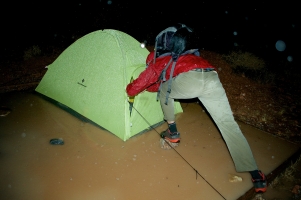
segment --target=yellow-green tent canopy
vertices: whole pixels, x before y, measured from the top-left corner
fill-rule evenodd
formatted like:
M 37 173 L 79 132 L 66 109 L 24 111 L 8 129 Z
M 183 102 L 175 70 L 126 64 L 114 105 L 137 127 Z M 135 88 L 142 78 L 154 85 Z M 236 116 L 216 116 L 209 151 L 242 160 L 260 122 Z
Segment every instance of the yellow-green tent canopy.
M 163 121 L 163 114 L 159 103 L 156 99 L 156 93 L 143 92 L 136 96 L 134 102 L 134 108 L 130 116 L 129 105 L 125 88 L 132 78 L 137 78 L 140 73 L 145 69 L 145 61 L 149 52 L 145 48 L 141 48 L 139 42 L 132 37 L 121 31 L 107 29 L 89 33 L 76 41 L 67 48 L 53 63 L 49 65 L 46 73 L 37 87 L 36 91 L 54 100 L 63 104 L 117 136 L 124 141 L 137 134 L 148 129 L 149 125 L 154 125 Z M 176 113 L 182 112 L 181 105 L 177 102 L 175 106 Z M 145 118 L 143 119 L 140 114 Z

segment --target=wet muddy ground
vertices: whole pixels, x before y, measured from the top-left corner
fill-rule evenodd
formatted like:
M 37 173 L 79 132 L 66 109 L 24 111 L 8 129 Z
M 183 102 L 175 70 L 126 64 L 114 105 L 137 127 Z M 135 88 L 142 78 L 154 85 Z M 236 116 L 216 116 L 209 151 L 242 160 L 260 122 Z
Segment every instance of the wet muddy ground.
M 89 122 L 70 113 L 33 92 L 13 92 L 0 95 L 0 103 L 12 109 L 10 114 L 0 118 L 1 132 L 0 136 L 1 168 L 0 191 L 2 199 L 135 199 L 236 199 L 241 196 L 252 187 L 249 174 L 236 172 L 231 158 L 221 136 L 209 117 L 198 102 L 181 102 L 184 112 L 177 116 L 178 126 L 182 136 L 181 144 L 174 150 L 161 149 L 159 133 L 167 128 L 165 123 L 151 131 L 135 136 L 125 142 L 114 135 Z M 250 143 L 252 149 L 261 169 L 267 173 L 280 164 L 291 154 L 295 151 L 298 147 L 260 131 L 258 132 L 251 126 L 240 124 L 242 129 Z M 51 145 L 50 140 L 54 138 L 64 140 L 64 145 Z M 231 176 L 239 176 L 243 181 L 233 182 Z
M 191 186 L 191 178 L 186 180 L 188 174 L 194 176 L 194 171 L 181 164 L 180 168 L 188 171 L 178 170 L 179 162 L 169 158 L 180 159 L 177 155 L 161 149 L 157 133 L 154 131 L 150 134 L 143 134 L 133 138 L 126 143 L 88 122 L 76 117 L 54 105 L 36 96 L 22 96 L 23 92 L 31 94 L 46 71 L 45 67 L 55 59 L 58 54 L 54 54 L 50 56 L 34 58 L 23 62 L 12 62 L 1 64 L 0 72 L 1 82 L 1 107 L 0 120 L 1 146 L 1 194 L 4 194 L 4 199 L 67 199 L 98 199 L 102 197 L 106 199 L 134 199 L 138 197 L 145 199 L 162 199 L 167 198 L 164 188 L 170 193 L 170 180 L 179 193 L 175 192 L 179 199 L 185 199 L 188 195 L 192 199 L 200 199 L 202 189 L 211 191 L 212 188 L 198 179 L 193 181 L 196 185 Z M 290 83 L 283 82 L 283 87 L 278 87 L 262 84 L 251 80 L 241 75 L 233 74 L 230 68 L 219 54 L 203 51 L 202 55 L 211 61 L 219 70 L 219 75 L 227 93 L 235 118 L 239 121 L 255 127 L 295 145 L 300 145 L 300 122 L 298 118 L 300 114 L 298 96 L 300 88 Z M 187 115 L 179 130 L 186 134 L 192 131 L 191 125 L 200 123 L 199 113 L 205 114 L 199 104 L 196 110 Z M 178 147 L 189 159 L 190 153 L 206 149 L 206 145 L 194 144 L 204 139 L 193 140 L 188 136 L 189 142 Z M 292 180 L 286 188 L 268 196 L 267 199 L 278 197 L 285 194 L 287 198 L 291 195 L 290 188 L 299 183 Z M 50 145 L 49 140 L 53 138 L 60 138 L 64 139 L 64 145 Z M 228 184 L 228 172 L 236 174 L 231 166 L 222 181 Z M 188 109 L 197 102 L 195 100 L 192 104 L 183 104 L 184 108 Z M 216 130 L 210 125 L 206 125 L 206 132 Z M 225 152 L 226 163 L 231 162 L 231 158 Z M 156 129 L 161 132 L 166 128 L 164 124 Z M 206 161 L 218 162 L 210 157 L 206 157 Z M 244 180 L 249 179 L 248 175 L 243 175 Z M 200 166 L 210 166 L 202 162 Z M 138 186 L 143 186 L 148 189 L 143 190 Z M 181 174 L 176 179 L 174 174 Z M 221 197 L 212 190 L 214 195 Z M 215 136 L 220 139 L 219 133 Z M 183 114 L 179 116 L 183 120 Z M 200 182 L 202 186 L 200 190 L 199 186 Z M 107 185 L 113 185 L 110 189 Z M 200 125 L 205 125 L 202 121 Z

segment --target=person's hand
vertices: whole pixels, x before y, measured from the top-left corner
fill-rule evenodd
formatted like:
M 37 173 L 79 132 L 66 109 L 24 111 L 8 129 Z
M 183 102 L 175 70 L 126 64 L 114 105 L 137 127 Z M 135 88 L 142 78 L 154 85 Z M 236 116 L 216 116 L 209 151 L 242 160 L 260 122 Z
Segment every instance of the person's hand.
M 128 96 L 128 102 L 133 103 L 134 102 L 134 98 L 136 97 L 133 96 Z

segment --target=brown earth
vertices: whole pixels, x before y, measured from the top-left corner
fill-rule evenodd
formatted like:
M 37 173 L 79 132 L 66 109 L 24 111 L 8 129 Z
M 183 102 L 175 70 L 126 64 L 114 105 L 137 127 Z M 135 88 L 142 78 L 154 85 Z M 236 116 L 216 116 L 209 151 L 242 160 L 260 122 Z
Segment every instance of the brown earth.
M 277 84 L 271 83 L 267 84 L 252 80 L 242 74 L 238 74 L 233 72 L 230 65 L 226 62 L 220 54 L 209 51 L 201 51 L 201 55 L 212 63 L 218 70 L 219 75 L 227 94 L 235 119 L 267 132 L 295 144 L 301 145 L 301 131 L 299 101 L 300 88 L 294 78 L 301 79 L 295 75 L 293 79 L 288 79 L 284 80 L 278 79 Z M 45 67 L 54 61 L 61 52 L 58 50 L 47 56 L 40 56 L 29 59 L 25 61 L 12 61 L 2 62 L 0 66 L 0 93 L 25 90 L 33 90 L 37 85 L 47 70 Z M 287 188 L 291 188 L 298 183 L 290 179 L 287 183 L 290 186 L 284 187 L 284 180 L 280 185 L 287 190 Z M 295 173 L 300 172 L 300 167 L 296 167 Z M 300 181 L 300 177 L 296 180 Z

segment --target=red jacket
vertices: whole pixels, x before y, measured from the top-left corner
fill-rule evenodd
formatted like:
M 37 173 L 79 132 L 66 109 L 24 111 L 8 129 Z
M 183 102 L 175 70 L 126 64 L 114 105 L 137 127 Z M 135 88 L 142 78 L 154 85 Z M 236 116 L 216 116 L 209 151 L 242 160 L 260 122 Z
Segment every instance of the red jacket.
M 159 88 L 160 84 L 160 75 L 162 71 L 171 59 L 171 55 L 156 58 L 155 63 L 153 63 L 154 53 L 155 52 L 151 52 L 146 59 L 146 63 L 149 63 L 148 67 L 140 74 L 138 78 L 131 83 L 127 85 L 126 90 L 128 96 L 135 96 L 145 90 L 152 92 L 157 92 Z M 208 61 L 201 57 L 193 54 L 187 54 L 179 57 L 176 64 L 173 74 L 173 78 L 181 73 L 186 72 L 198 68 L 216 68 L 211 65 Z M 172 66 L 171 62 L 166 73 L 166 80 L 169 80 L 170 73 Z

